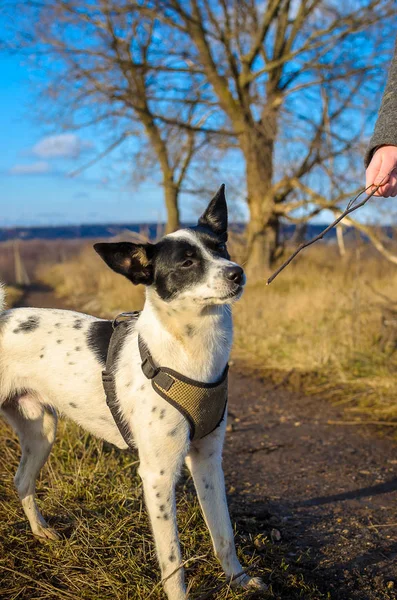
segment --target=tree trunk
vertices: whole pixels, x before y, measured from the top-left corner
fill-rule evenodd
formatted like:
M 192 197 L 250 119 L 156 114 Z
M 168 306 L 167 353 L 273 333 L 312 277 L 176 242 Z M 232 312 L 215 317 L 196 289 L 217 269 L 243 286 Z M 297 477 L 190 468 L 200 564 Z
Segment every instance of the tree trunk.
M 245 158 L 248 201 L 250 213 L 250 219 L 247 229 L 248 253 L 246 267 L 247 276 L 250 282 L 265 279 L 274 260 L 279 241 L 279 219 L 274 213 L 274 199 L 272 193 L 273 159 L 273 138 L 268 136 L 258 127 L 251 127 L 244 137 L 242 145 Z
M 180 225 L 180 219 L 178 201 L 178 190 L 172 180 L 164 182 L 164 190 L 165 202 L 167 214 L 167 219 L 165 231 L 166 234 L 171 233 L 179 229 Z
M 245 269 L 249 282 L 263 281 L 268 277 L 279 246 L 279 219 L 274 215 L 271 216 L 266 223 L 261 219 L 257 220 L 251 216 L 250 222 L 247 227 L 248 247 L 248 255 Z

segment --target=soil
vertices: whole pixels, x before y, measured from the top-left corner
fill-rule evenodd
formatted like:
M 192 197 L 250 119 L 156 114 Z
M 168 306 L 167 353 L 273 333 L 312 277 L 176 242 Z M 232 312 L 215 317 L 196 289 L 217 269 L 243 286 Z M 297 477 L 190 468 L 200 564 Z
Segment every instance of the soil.
M 377 600 L 397 598 L 397 444 L 386 437 L 380 427 L 330 424 L 329 421 L 343 421 L 343 414 L 333 405 L 319 397 L 307 397 L 274 386 L 254 373 L 248 375 L 238 363 L 231 369 L 229 430 L 224 453 L 224 466 L 231 511 L 240 531 L 264 532 L 281 545 L 290 570 L 314 583 L 333 600 Z M 62 307 L 63 303 L 46 288 L 36 286 L 28 289 L 20 302 L 19 306 Z

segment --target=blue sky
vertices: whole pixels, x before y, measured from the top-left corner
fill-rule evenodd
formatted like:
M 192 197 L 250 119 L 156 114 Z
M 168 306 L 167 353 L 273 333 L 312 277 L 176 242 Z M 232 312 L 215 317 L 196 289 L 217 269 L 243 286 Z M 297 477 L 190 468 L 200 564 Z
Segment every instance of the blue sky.
M 65 132 L 58 127 L 45 125 L 37 119 L 35 107 L 38 95 L 25 57 L 0 53 L 1 84 L 0 109 L 0 226 L 66 224 L 117 222 L 157 222 L 165 220 L 162 189 L 154 178 L 137 187 L 122 172 L 129 172 L 128 157 L 116 151 L 76 177 L 67 175 L 84 164 L 103 150 L 100 140 L 96 138 L 95 131 L 87 129 L 75 132 Z M 184 199 L 182 206 L 182 220 L 191 221 L 197 213 L 197 200 Z M 225 181 L 231 180 L 233 168 L 240 172 L 241 162 L 229 163 L 224 166 Z M 329 220 L 330 216 L 323 213 L 316 219 L 322 222 Z M 5 24 L 0 22 L 0 37 Z M 364 167 L 362 173 L 362 184 L 364 184 Z
M 131 222 L 164 220 L 165 215 L 162 200 L 162 190 L 155 182 L 142 185 L 134 192 L 134 186 L 116 177 L 109 178 L 109 160 L 103 160 L 77 177 L 71 178 L 67 174 L 85 163 L 101 149 L 92 132 L 88 131 L 73 133 L 63 132 L 55 127 L 52 131 L 41 125 L 31 114 L 32 105 L 35 101 L 34 87 L 30 81 L 29 70 L 23 57 L 2 55 L 0 57 L 1 85 L 0 106 L 0 226 L 26 225 L 71 224 L 94 222 Z M 186 213 L 186 218 L 192 217 Z

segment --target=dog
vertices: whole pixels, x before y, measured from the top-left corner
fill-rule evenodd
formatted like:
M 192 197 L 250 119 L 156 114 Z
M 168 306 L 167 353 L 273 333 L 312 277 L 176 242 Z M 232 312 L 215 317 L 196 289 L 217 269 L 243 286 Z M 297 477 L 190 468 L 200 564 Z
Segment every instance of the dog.
M 138 341 L 138 334 L 149 349 L 155 361 L 199 382 L 214 383 L 220 378 L 227 365 L 232 343 L 232 318 L 231 305 L 241 297 L 246 282 L 243 268 L 230 260 L 226 244 L 228 221 L 225 193 L 222 185 L 199 220 L 197 226 L 181 229 L 162 238 L 158 243 L 136 244 L 127 242 L 95 244 L 94 248 L 109 267 L 135 284 L 146 285 L 145 305 L 134 326 L 124 338 L 117 357 L 115 379 L 120 411 L 132 434 L 140 459 L 139 473 L 143 482 L 144 494 L 154 536 L 164 589 L 169 600 L 183 600 L 186 594 L 176 520 L 175 486 L 185 462 L 192 475 L 205 520 L 210 532 L 215 553 L 227 577 L 236 585 L 245 588 L 266 589 L 261 579 L 242 574 L 243 569 L 237 557 L 227 504 L 221 460 L 226 424 L 226 412 L 221 422 L 211 433 L 196 441 L 190 441 L 188 421 L 182 413 L 154 391 L 142 370 Z M 35 481 L 47 459 L 56 436 L 57 412 L 65 415 L 94 435 L 124 450 L 127 446 L 107 405 L 101 377 L 112 332 L 112 322 L 77 312 L 57 309 L 16 308 L 0 313 L 0 410 L 19 437 L 22 453 L 15 479 L 16 488 L 33 533 L 41 538 L 58 539 L 57 534 L 46 522 L 38 509 L 35 498 Z

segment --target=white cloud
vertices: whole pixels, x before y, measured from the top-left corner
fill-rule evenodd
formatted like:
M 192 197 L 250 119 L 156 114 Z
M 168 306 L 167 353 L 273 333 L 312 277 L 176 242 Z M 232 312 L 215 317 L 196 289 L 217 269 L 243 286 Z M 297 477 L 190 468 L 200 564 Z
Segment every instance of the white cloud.
M 12 167 L 9 171 L 10 174 L 15 175 L 34 175 L 45 174 L 50 172 L 50 166 L 48 162 L 42 161 L 37 162 L 28 164 L 18 164 Z
M 78 158 L 85 149 L 91 147 L 91 143 L 80 139 L 76 134 L 68 133 L 43 137 L 32 149 L 33 154 L 41 158 L 51 159 L 52 158 L 65 158 L 74 159 Z

